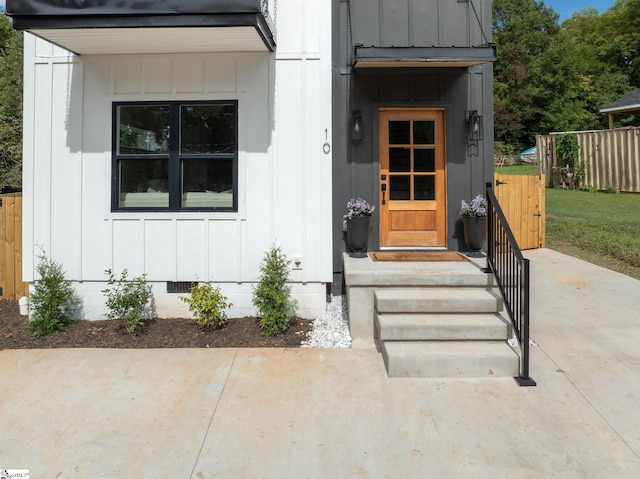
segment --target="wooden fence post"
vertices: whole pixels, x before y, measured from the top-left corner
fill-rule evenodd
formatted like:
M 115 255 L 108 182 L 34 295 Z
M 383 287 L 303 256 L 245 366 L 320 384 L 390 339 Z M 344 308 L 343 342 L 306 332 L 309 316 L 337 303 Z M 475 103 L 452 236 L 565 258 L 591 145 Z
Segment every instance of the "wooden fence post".
M 22 193 L 12 193 L 10 194 L 0 195 L 0 243 L 2 250 L 0 257 L 0 299 L 9 300 L 16 300 L 28 294 L 28 285 L 22 281 Z

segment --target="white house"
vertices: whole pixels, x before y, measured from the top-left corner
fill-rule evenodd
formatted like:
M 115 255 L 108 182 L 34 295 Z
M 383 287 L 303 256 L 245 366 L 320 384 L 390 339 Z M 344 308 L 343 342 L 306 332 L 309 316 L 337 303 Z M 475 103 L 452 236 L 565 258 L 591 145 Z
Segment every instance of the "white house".
M 323 314 L 327 290 L 340 291 L 345 244 L 342 219 L 348 199 L 362 196 L 375 205 L 369 248 L 416 248 L 465 249 L 459 216 L 460 200 L 476 197 L 493 178 L 493 139 L 492 66 L 496 53 L 491 40 L 491 0 L 131 0 L 6 0 L 15 28 L 25 30 L 24 249 L 24 281 L 33 281 L 39 248 L 61 263 L 83 299 L 85 318 L 103 317 L 106 269 L 146 275 L 152 285 L 157 313 L 161 318 L 187 314 L 176 292 L 185 292 L 192 281 L 217 284 L 233 304 L 232 317 L 254 314 L 251 297 L 265 251 L 275 242 L 293 262 L 293 291 L 305 318 Z
M 152 288 L 158 317 L 174 317 L 189 314 L 178 297 L 193 281 L 217 284 L 234 305 L 229 316 L 253 315 L 252 287 L 259 278 L 259 263 L 274 242 L 293 260 L 293 292 L 304 318 L 324 313 L 327 285 L 332 282 L 331 19 L 330 0 L 191 0 L 106 2 L 102 1 L 9 0 L 6 8 L 16 27 L 25 31 L 24 185 L 24 281 L 36 281 L 34 268 L 42 251 L 61 264 L 82 298 L 84 318 L 96 319 L 104 317 L 105 269 L 128 270 L 130 277 L 145 273 Z

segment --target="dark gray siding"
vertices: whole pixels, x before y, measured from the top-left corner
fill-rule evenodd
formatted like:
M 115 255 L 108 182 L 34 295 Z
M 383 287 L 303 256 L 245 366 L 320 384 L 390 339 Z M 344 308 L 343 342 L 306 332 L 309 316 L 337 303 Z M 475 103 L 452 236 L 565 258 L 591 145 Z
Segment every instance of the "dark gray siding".
M 473 5 L 466 0 L 351 0 L 351 12 L 353 28 L 354 43 L 361 43 L 366 46 L 474 46 L 485 42 L 475 14 L 485 21 L 483 27 L 485 33 L 490 34 L 491 22 L 491 2 L 486 0 L 474 0 Z M 343 0 L 339 3 L 348 3 Z
M 347 0 L 334 0 L 333 103 L 334 160 L 333 183 L 334 239 L 334 267 L 336 282 L 340 279 L 342 253 L 345 249 L 342 219 L 348 199 L 360 196 L 377 205 L 379 200 L 378 183 L 378 111 L 379 107 L 430 107 L 445 108 L 447 137 L 448 247 L 455 250 L 464 248 L 459 221 L 460 201 L 484 192 L 485 182 L 493 180 L 493 135 L 492 64 L 468 67 L 434 68 L 352 68 L 354 45 L 381 47 L 441 46 L 471 47 L 486 43 L 470 4 L 463 0 L 351 0 L 350 16 Z M 468 147 L 465 117 L 467 110 L 478 110 L 483 116 L 484 140 L 476 147 Z M 350 142 L 349 119 L 352 110 L 361 110 L 363 117 L 363 141 Z M 483 31 L 490 35 L 491 21 L 491 2 L 487 0 L 474 0 L 475 9 L 483 22 Z M 377 211 L 373 218 L 370 249 L 379 248 Z

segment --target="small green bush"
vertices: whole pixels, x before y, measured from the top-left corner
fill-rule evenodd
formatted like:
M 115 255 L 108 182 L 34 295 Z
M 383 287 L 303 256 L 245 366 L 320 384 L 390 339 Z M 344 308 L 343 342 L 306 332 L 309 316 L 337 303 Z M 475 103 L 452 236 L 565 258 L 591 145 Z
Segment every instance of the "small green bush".
M 108 283 L 109 287 L 101 291 L 107 296 L 106 306 L 108 310 L 107 317 L 110 319 L 116 319 L 122 321 L 123 325 L 128 333 L 132 334 L 144 325 L 143 319 L 145 308 L 151 296 L 151 288 L 147 283 L 145 274 L 130 280 L 128 278 L 128 269 L 123 270 L 120 279 L 117 279 L 110 269 L 104 271 L 109 277 Z
M 567 167 L 573 171 L 578 184 L 580 184 L 584 178 L 586 173 L 586 166 L 585 162 L 578 159 L 580 148 L 577 135 L 572 133 L 561 135 L 556 138 L 556 155 L 559 167 Z
M 53 260 L 46 257 L 44 253 L 38 257 L 39 261 L 35 268 L 41 279 L 35 281 L 34 286 L 29 298 L 29 306 L 31 315 L 29 327 L 36 336 L 43 336 L 51 334 L 74 322 L 74 314 L 79 306 L 80 302 L 72 286 L 72 282 L 65 279 L 64 272 L 60 264 Z
M 598 191 L 594 186 L 590 185 L 583 185 L 578 188 L 579 190 L 587 192 L 594 193 L 598 192 Z
M 190 288 L 190 297 L 181 296 L 178 298 L 189 305 L 189 310 L 195 314 L 195 321 L 199 328 L 204 330 L 209 329 L 216 329 L 220 328 L 226 324 L 227 320 L 224 310 L 233 306 L 222 293 L 219 288 L 214 287 L 209 284 L 195 284 Z
M 285 284 L 290 281 L 289 274 L 289 267 L 290 261 L 278 246 L 273 245 L 266 253 L 260 268 L 262 275 L 253 293 L 253 304 L 257 309 L 260 320 L 261 333 L 265 336 L 273 336 L 285 332 L 288 328 L 290 319 L 297 315 L 297 302 L 291 297 L 290 288 Z
M 556 155 L 559 167 L 567 167 L 573 170 L 577 166 L 576 164 L 579 152 L 579 144 L 576 134 L 567 134 L 556 137 Z

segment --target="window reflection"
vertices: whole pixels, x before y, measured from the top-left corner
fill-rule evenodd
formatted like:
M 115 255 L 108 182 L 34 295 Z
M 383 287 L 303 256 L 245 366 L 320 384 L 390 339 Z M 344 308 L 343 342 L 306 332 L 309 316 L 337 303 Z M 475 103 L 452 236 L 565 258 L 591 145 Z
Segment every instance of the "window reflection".
M 119 106 L 117 110 L 118 114 L 118 129 L 119 133 L 117 149 L 118 154 L 163 154 L 169 151 L 170 122 L 168 105 L 155 105 L 151 106 Z
M 435 176 L 431 175 L 426 176 L 422 175 L 418 175 L 414 177 L 414 200 L 435 200 Z
M 432 147 L 428 149 L 414 149 L 414 172 L 435 172 L 435 151 Z
M 406 120 L 390 120 L 389 123 L 389 144 L 393 145 L 404 144 L 410 144 L 410 121 Z
M 411 161 L 410 157 L 411 151 L 409 148 L 389 148 L 389 170 L 392 172 L 411 172 Z
M 390 200 L 411 200 L 410 182 L 411 177 L 407 175 L 394 175 L 390 177 L 390 189 L 389 196 Z
M 435 137 L 434 120 L 415 120 L 413 129 L 414 135 L 414 144 L 435 144 Z
M 235 108 L 231 105 L 183 105 L 181 109 L 181 140 L 180 153 L 187 154 L 235 153 Z

